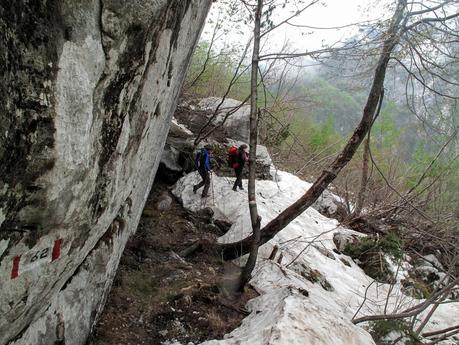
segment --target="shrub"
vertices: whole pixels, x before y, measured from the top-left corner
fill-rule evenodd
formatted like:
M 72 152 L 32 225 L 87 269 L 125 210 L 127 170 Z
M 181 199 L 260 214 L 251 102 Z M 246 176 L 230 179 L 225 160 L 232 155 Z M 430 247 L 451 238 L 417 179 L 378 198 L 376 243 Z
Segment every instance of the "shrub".
M 396 342 L 399 344 L 412 345 L 418 345 L 422 344 L 418 338 L 413 332 L 408 323 L 403 320 L 400 319 L 396 320 L 382 320 L 374 321 L 370 323 L 370 333 L 377 344 L 385 344 L 386 342 L 384 338 L 392 332 L 396 332 L 400 337 L 400 342 Z M 393 341 L 389 341 L 388 344 L 394 343 Z
M 401 247 L 401 241 L 396 234 L 391 233 L 381 238 L 378 238 L 374 236 L 367 236 L 356 242 L 350 243 L 345 247 L 344 252 L 347 255 L 353 258 L 365 272 L 368 275 L 374 279 L 383 282 L 392 282 L 394 277 L 389 264 L 385 258 L 385 255 L 389 255 L 398 261 L 404 256 Z

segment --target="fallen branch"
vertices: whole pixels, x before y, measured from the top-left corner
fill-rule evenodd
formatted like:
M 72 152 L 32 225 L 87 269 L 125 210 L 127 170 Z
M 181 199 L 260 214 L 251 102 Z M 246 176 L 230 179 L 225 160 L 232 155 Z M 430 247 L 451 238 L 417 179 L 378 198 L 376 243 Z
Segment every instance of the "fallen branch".
M 440 330 L 428 332 L 423 333 L 422 336 L 425 337 L 430 337 L 442 334 L 455 330 L 459 330 L 459 325 L 454 325 L 456 326 L 453 326 Z

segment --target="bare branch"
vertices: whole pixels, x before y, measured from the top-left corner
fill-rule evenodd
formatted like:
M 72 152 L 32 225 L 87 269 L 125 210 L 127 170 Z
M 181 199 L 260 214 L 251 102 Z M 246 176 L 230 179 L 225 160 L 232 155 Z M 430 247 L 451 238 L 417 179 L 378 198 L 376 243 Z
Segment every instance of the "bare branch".
M 306 10 L 307 9 L 320 1 L 318 0 L 313 0 L 307 5 L 302 8 L 303 9 L 298 10 L 293 14 L 289 17 L 272 27 L 267 30 L 261 34 L 260 38 L 262 38 L 269 33 L 281 26 L 285 24 L 290 20 L 295 17 L 296 17 Z
M 451 290 L 459 281 L 459 278 L 457 278 L 443 288 L 421 303 L 400 313 L 396 314 L 371 315 L 352 320 L 353 323 L 356 324 L 363 322 L 369 321 L 386 320 L 390 320 L 406 318 L 411 317 L 417 315 L 423 311 L 435 302 L 441 296 L 447 291 Z
M 455 13 L 444 17 L 439 17 L 431 18 L 433 17 L 427 18 L 423 18 L 409 25 L 404 28 L 404 31 L 408 31 L 422 24 L 433 23 L 438 22 L 442 23 L 449 20 L 454 18 L 459 17 L 459 11 Z

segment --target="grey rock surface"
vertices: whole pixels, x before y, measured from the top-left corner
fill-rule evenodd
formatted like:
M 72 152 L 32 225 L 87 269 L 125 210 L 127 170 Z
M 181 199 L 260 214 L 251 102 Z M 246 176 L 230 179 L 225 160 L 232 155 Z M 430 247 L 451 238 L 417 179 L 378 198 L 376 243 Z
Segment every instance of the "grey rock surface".
M 250 106 L 246 104 L 243 105 L 241 102 L 233 99 L 226 99 L 222 101 L 222 98 L 218 97 L 210 97 L 201 100 L 198 105 L 201 110 L 209 110 L 213 112 L 218 108 L 217 116 L 214 122 L 215 124 L 219 124 L 226 120 L 223 126 L 227 137 L 245 142 L 249 142 L 249 130 L 250 110 Z
M 167 169 L 177 172 L 181 172 L 183 168 L 179 165 L 180 155 L 180 151 L 176 148 L 167 143 L 164 148 L 161 158 L 161 163 L 163 163 Z
M 0 344 L 30 345 L 51 344 L 85 344 L 92 326 L 103 306 L 127 239 L 135 231 L 158 166 L 173 112 L 189 60 L 211 2 L 207 0 L 60 0 L 14 1 L 0 3 L 0 125 Z
M 339 252 L 342 252 L 348 244 L 352 244 L 358 241 L 360 237 L 356 235 L 352 234 L 339 232 L 335 232 L 333 235 L 333 241 L 336 247 Z

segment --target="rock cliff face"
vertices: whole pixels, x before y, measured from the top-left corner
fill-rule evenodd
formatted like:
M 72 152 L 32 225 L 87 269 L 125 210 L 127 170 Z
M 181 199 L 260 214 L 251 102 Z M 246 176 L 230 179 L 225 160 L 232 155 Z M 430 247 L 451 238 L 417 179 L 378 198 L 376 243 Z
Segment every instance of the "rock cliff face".
M 128 236 L 134 232 L 157 169 L 171 118 L 189 59 L 212 0 L 16 0 L 0 2 L 0 214 L 0 344 L 84 344 L 94 321 L 102 307 Z

